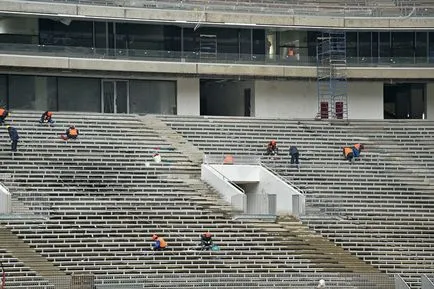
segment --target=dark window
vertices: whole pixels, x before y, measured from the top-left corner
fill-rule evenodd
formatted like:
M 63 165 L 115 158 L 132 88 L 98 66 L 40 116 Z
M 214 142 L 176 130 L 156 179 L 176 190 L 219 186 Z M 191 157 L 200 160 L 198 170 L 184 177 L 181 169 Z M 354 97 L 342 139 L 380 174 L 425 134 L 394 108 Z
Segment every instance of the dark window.
M 428 33 L 426 32 L 416 32 L 415 52 L 416 61 L 420 63 L 422 62 L 422 63 L 427 61 L 427 50 L 428 46 L 427 39 Z
M 389 58 L 392 56 L 391 51 L 391 43 L 390 32 L 380 32 L 379 43 L 380 52 L 379 55 L 382 58 Z M 383 61 L 387 61 L 387 59 L 382 59 Z
M 255 29 L 253 31 L 253 54 L 256 55 L 265 55 L 265 30 L 261 30 Z
M 84 21 L 72 21 L 68 19 L 59 19 L 58 21 L 46 19 L 40 19 L 39 22 L 40 40 L 39 38 L 40 44 L 46 45 L 65 46 L 88 47 L 93 47 L 93 23 Z
M 359 57 L 366 58 L 370 58 L 372 55 L 372 50 L 371 36 L 371 32 L 359 32 Z
M 356 58 L 357 56 L 357 32 L 347 32 L 346 34 L 347 42 L 346 46 L 347 50 L 347 57 L 352 58 Z
M 430 62 L 434 62 L 434 32 L 429 32 L 429 58 Z
M 392 32 L 392 56 L 395 57 L 402 57 L 404 61 L 410 59 L 412 60 L 414 56 L 414 32 Z
M 379 33 L 377 32 L 372 32 L 372 57 L 375 58 L 377 58 L 379 55 Z M 373 61 L 377 61 L 374 59 L 373 59 Z

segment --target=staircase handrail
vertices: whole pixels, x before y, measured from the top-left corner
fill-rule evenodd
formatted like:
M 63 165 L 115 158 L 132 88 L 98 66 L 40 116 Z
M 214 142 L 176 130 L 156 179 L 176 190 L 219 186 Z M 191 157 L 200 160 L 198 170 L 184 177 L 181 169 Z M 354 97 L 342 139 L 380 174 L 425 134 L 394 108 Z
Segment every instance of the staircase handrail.
M 279 178 L 283 180 L 288 184 L 290 185 L 303 195 L 306 195 L 306 192 L 296 185 L 286 177 L 280 174 L 272 168 L 266 165 L 265 163 L 261 162 L 260 165 L 266 169 L 274 175 Z
M 211 165 L 207 164 L 209 168 L 210 168 L 220 176 L 223 180 L 227 182 L 233 186 L 238 190 L 244 194 L 245 194 L 245 190 L 235 183 L 233 182 L 227 177 L 219 171 L 213 167 Z M 205 157 L 206 159 L 206 156 Z

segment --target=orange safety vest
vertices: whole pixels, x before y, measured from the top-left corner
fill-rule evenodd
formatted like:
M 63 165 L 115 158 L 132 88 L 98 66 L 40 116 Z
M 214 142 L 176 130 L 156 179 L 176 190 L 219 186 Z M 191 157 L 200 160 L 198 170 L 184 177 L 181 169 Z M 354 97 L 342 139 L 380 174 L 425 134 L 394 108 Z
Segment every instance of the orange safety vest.
M 167 243 L 162 237 L 158 237 L 158 239 L 157 239 L 160 243 L 160 248 L 165 248 L 167 247 Z
M 352 153 L 353 152 L 351 148 L 347 147 L 344 148 L 344 153 L 345 157 L 350 153 Z
M 226 155 L 223 161 L 223 164 L 233 164 L 233 159 L 232 155 Z
M 69 130 L 69 135 L 73 136 L 77 136 L 78 134 L 78 132 L 76 128 L 72 129 Z

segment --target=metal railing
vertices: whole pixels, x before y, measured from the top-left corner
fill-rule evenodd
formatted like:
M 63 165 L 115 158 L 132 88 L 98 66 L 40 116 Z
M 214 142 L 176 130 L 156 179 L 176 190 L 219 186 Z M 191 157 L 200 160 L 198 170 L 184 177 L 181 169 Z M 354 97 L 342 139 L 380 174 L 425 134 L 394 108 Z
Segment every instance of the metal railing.
M 347 17 L 411 17 L 430 16 L 434 15 L 434 5 L 430 5 L 414 3 L 408 4 L 397 3 L 393 6 L 369 5 L 363 5 L 357 4 L 353 5 L 337 0 L 333 3 L 321 4 L 302 1 L 267 1 L 261 0 L 249 1 L 216 0 L 212 1 L 204 0 L 200 1 L 184 0 L 106 0 L 30 0 L 34 2 L 48 2 L 73 4 L 125 7 L 153 9 L 188 10 L 197 11 L 213 11 L 243 13 L 254 14 L 296 15 L 330 16 Z M 29 1 L 27 0 L 16 0 L 19 1 Z
M 395 274 L 394 277 L 395 285 L 395 289 L 410 289 L 410 287 L 399 274 Z
M 269 166 L 263 162 L 261 162 L 261 166 L 263 167 L 273 174 L 278 177 L 291 186 L 299 192 L 304 195 L 305 195 L 305 191 L 299 187 L 285 176 L 284 176 L 280 174 L 273 168 Z
M 430 276 L 429 276 L 425 274 L 421 276 L 421 289 L 434 289 L 434 275 Z
M 252 54 L 226 53 L 218 53 L 213 57 L 202 57 L 199 52 L 185 51 L 165 51 L 149 50 L 127 49 L 114 49 L 68 46 L 38 45 L 30 44 L 3 44 L 0 44 L 0 54 L 41 56 L 58 57 L 79 58 L 102 59 L 130 60 L 153 61 L 179 62 L 184 63 L 208 63 L 229 64 L 292 66 L 303 66 L 314 67 L 316 64 L 316 57 L 312 56 L 289 57 L 276 55 Z M 347 57 L 347 67 L 419 67 L 423 66 L 430 67 L 434 67 L 434 57 Z
M 256 156 L 240 155 L 235 155 L 227 154 L 232 156 L 233 160 L 232 164 L 235 165 L 261 165 L 261 161 L 260 157 Z M 210 164 L 217 164 L 221 165 L 225 162 L 224 161 L 226 154 L 214 154 L 210 155 L 209 154 L 204 156 L 204 163 L 209 165 Z

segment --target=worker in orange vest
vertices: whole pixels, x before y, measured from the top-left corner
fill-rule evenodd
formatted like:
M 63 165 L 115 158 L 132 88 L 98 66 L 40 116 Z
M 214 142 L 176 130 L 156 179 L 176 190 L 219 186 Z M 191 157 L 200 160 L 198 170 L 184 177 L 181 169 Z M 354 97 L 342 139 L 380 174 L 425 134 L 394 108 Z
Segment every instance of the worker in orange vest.
M 354 145 L 352 149 L 353 149 L 353 153 L 354 157 L 355 158 L 360 156 L 360 154 L 364 148 L 364 145 L 360 143 L 358 143 Z
M 343 150 L 343 154 L 346 160 L 349 160 L 347 161 L 352 162 L 353 160 L 354 155 L 353 153 L 353 149 L 350 147 L 344 147 Z
M 45 111 L 41 116 L 39 123 L 46 123 L 50 124 L 51 127 L 54 123 L 54 120 L 53 122 L 52 117 L 53 113 L 50 111 Z
M 66 131 L 66 133 L 61 135 L 62 140 L 75 139 L 78 137 L 79 133 L 78 129 L 73 125 L 71 125 Z
M 156 234 L 153 234 L 152 236 L 152 240 L 155 242 L 152 245 L 152 249 L 155 251 L 159 251 L 163 250 L 167 248 L 167 242 L 163 239 L 165 238 L 160 237 Z
M 9 116 L 9 114 L 8 110 L 4 109 L 5 108 L 0 107 L 0 124 L 3 124 L 7 116 Z
M 223 162 L 223 164 L 227 165 L 231 165 L 234 164 L 233 156 L 229 154 L 225 156 Z

